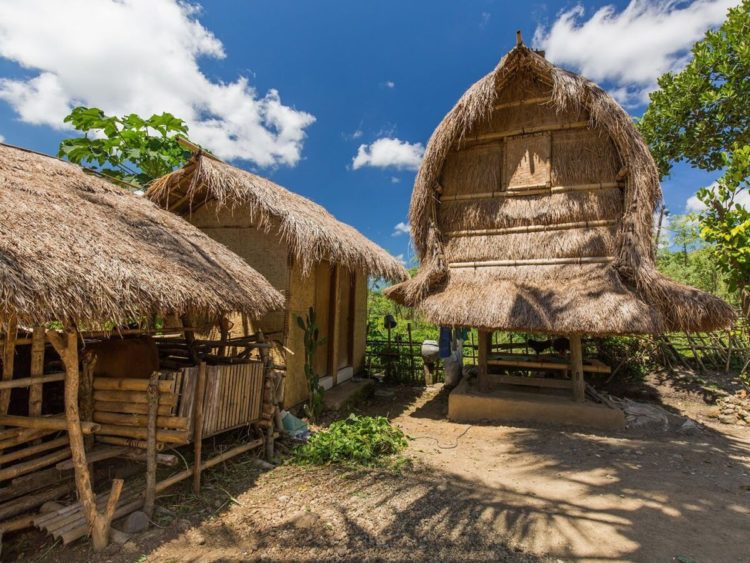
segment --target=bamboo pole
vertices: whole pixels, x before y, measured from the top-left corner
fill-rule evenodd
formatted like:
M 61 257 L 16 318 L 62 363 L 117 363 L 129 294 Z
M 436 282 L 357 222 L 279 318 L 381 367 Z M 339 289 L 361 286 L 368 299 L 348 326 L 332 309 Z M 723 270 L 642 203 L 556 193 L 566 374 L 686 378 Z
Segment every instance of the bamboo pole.
M 410 367 L 411 379 L 412 381 L 416 380 L 416 375 L 414 357 L 412 330 L 411 323 L 407 323 L 407 332 L 409 344 L 409 353 Z
M 67 430 L 68 420 L 58 417 L 31 417 L 8 415 L 0 415 L 0 424 L 10 426 L 33 429 L 46 430 Z M 80 422 L 80 428 L 83 434 L 90 434 L 99 431 L 101 425 L 91 422 Z
M 77 330 L 68 324 L 62 336 L 53 330 L 47 331 L 47 337 L 61 357 L 66 369 L 64 396 L 66 420 L 74 469 L 76 486 L 91 534 L 94 550 L 101 551 L 107 546 L 112 513 L 109 509 L 111 504 L 116 505 L 122 489 L 123 482 L 120 478 L 113 481 L 106 512 L 101 515 L 96 509 L 96 499 L 92 487 L 89 469 L 87 463 L 83 435 L 83 428 L 78 407 L 79 387 L 79 373 L 77 339 Z
M 96 441 L 100 443 L 140 449 L 144 450 L 148 448 L 147 441 L 114 436 L 96 436 Z M 164 443 L 157 443 L 157 450 L 162 450 L 164 447 Z
M 85 353 L 82 359 L 81 379 L 79 389 L 79 402 L 81 413 L 81 420 L 87 422 L 93 422 L 94 410 L 93 388 L 94 370 L 97 359 L 96 355 L 91 353 Z M 84 440 L 86 449 L 90 450 L 93 446 L 94 441 L 92 436 L 86 436 Z M 90 469 L 93 471 L 93 464 Z
M 196 390 L 194 398 L 194 457 L 193 480 L 192 490 L 194 494 L 199 495 L 201 486 L 202 452 L 203 429 L 204 423 L 204 404 L 206 381 L 206 363 L 202 361 L 199 365 L 198 374 L 196 382 Z
M 3 360 L 2 381 L 8 381 L 13 379 L 17 332 L 17 317 L 14 315 L 8 319 L 8 326 L 5 336 L 3 352 Z M 7 414 L 10 402 L 11 393 L 11 389 L 2 389 L 0 392 L 0 414 Z
M 35 455 L 42 452 L 68 445 L 68 437 L 62 437 L 36 445 L 20 449 L 16 451 L 0 456 L 0 465 Z
M 94 390 L 94 401 L 127 402 L 146 404 L 149 402 L 145 391 L 130 391 L 108 390 Z M 162 406 L 166 405 L 171 406 L 176 406 L 176 397 L 171 393 L 160 393 L 159 403 Z
M 32 428 L 16 428 L 17 433 L 13 436 L 0 441 L 0 450 L 37 440 L 57 431 L 54 430 Z
M 468 268 L 497 267 L 533 265 L 560 265 L 573 264 L 571 265 L 584 264 L 611 263 L 615 258 L 611 256 L 603 256 L 601 257 L 581 257 L 559 258 L 537 258 L 518 260 L 500 260 L 486 261 L 460 262 L 450 263 L 449 267 L 453 269 Z
M 576 402 L 583 402 L 585 399 L 585 385 L 583 367 L 583 359 L 581 338 L 580 335 L 571 335 L 569 338 L 570 343 L 571 373 L 573 384 L 573 397 Z
M 549 232 L 553 231 L 568 230 L 583 228 L 591 228 L 616 225 L 616 220 L 593 220 L 591 221 L 586 221 L 563 223 L 548 225 L 529 225 L 503 228 L 491 229 L 465 230 L 451 231 L 445 233 L 446 236 L 455 237 L 489 236 L 519 233 Z
M 104 435 L 125 437 L 140 440 L 148 440 L 148 430 L 144 427 L 121 426 L 106 424 L 101 424 L 99 430 L 95 433 Z M 183 445 L 188 443 L 188 434 L 186 431 L 157 429 L 157 441 L 173 444 Z
M 95 400 L 94 405 L 95 416 L 104 413 L 114 413 L 140 415 L 148 415 L 148 403 L 130 403 L 122 401 L 105 401 Z M 170 416 L 173 408 L 169 405 L 159 405 L 157 412 L 159 415 Z
M 98 377 L 94 379 L 93 386 L 94 390 L 105 391 L 135 391 L 146 392 L 150 384 L 150 379 L 124 378 Z M 161 380 L 157 382 L 157 386 L 160 393 L 172 393 L 171 381 L 165 380 Z
M 146 415 L 140 414 L 122 413 L 102 412 L 98 411 L 94 413 L 94 422 L 104 424 L 108 424 L 126 426 L 147 427 L 148 423 L 148 412 Z M 158 415 L 156 423 L 157 428 L 166 428 L 180 430 L 187 430 L 189 422 L 188 418 L 184 417 L 164 415 Z M 158 405 L 157 408 L 157 416 L 158 414 Z
M 40 416 L 42 413 L 43 391 L 43 382 L 60 381 L 64 380 L 64 374 L 62 373 L 49 376 L 47 378 L 43 377 L 45 344 L 46 343 L 45 330 L 43 327 L 37 326 L 33 328 L 31 350 L 31 360 L 29 386 L 28 412 L 29 416 Z
M 157 414 L 159 395 L 158 381 L 159 377 L 158 372 L 154 372 L 151 376 L 147 393 L 149 399 L 148 404 L 149 408 L 147 424 L 147 430 L 148 434 L 147 439 L 146 461 L 147 467 L 145 492 L 144 511 L 150 520 L 153 515 L 155 496 L 156 472 L 157 467 L 156 456 L 157 452 L 156 448 Z
M 513 190 L 460 194 L 441 196 L 441 202 L 445 202 L 471 200 L 515 197 L 525 197 L 543 195 L 541 196 L 576 192 L 599 191 L 617 189 L 621 189 L 621 184 L 614 182 L 605 183 L 585 184 L 565 186 L 554 186 L 535 189 Z
M 70 457 L 70 452 L 68 448 L 43 456 L 39 457 L 29 461 L 15 464 L 8 468 L 0 469 L 0 480 L 10 479 L 16 477 L 30 473 L 42 468 L 55 464 Z
M 18 378 L 7 381 L 0 381 L 0 389 L 9 389 L 30 387 L 30 397 L 29 416 L 41 416 L 41 398 L 38 403 L 39 407 L 32 406 L 31 399 L 35 387 L 41 388 L 41 385 L 45 383 L 64 381 L 65 373 L 55 373 L 42 376 L 29 377 L 25 378 Z

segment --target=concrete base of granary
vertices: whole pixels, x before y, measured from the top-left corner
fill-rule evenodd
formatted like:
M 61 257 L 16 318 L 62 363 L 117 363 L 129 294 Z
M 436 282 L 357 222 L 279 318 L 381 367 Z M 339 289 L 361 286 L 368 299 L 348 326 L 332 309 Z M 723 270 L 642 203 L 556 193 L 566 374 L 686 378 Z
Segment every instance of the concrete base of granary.
M 464 378 L 449 396 L 448 419 L 457 422 L 476 422 L 483 421 L 548 423 L 579 426 L 609 430 L 623 429 L 625 425 L 625 416 L 621 410 L 588 401 L 574 402 L 569 390 L 531 388 L 523 386 L 494 384 L 487 393 L 479 392 L 478 381 Z
M 339 411 L 352 406 L 370 395 L 374 389 L 374 381 L 370 379 L 358 378 L 354 378 L 333 387 L 325 392 L 324 397 L 324 403 L 326 410 Z

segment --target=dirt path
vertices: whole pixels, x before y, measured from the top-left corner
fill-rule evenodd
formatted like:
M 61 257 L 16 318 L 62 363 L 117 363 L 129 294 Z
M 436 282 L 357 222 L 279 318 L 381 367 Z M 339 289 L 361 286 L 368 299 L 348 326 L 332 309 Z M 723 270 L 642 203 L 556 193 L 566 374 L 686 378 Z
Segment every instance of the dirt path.
M 679 555 L 699 562 L 750 561 L 750 431 L 746 428 L 723 426 L 688 434 L 654 435 L 632 432 L 605 435 L 567 429 L 455 424 L 444 420 L 448 402 L 444 393 L 426 391 L 404 408 L 400 399 L 382 400 L 373 410 L 391 410 L 395 423 L 415 438 L 409 450 L 422 463 L 450 481 L 457 498 L 476 498 L 475 504 L 462 510 L 483 513 L 488 525 L 519 548 L 534 554 L 579 561 L 670 561 Z
M 674 560 L 717 563 L 750 561 L 750 428 L 715 424 L 708 416 L 705 404 L 673 389 L 664 396 L 668 409 L 686 410 L 709 427 L 695 432 L 666 434 L 629 431 L 604 435 L 568 428 L 454 424 L 446 420 L 447 395 L 438 389 L 396 388 L 391 397 L 377 397 L 363 409 L 368 414 L 388 415 L 413 438 L 407 453 L 414 461 L 413 469 L 398 473 L 370 470 L 354 471 L 331 467 L 310 469 L 284 466 L 262 473 L 246 458 L 209 473 L 201 498 L 173 491 L 157 503 L 173 511 L 160 521 L 161 526 L 96 556 L 82 542 L 64 549 L 42 547 L 42 560 L 193 562 L 253 560 L 282 561 L 609 561 L 669 562 Z M 38 549 L 28 559 L 38 560 Z

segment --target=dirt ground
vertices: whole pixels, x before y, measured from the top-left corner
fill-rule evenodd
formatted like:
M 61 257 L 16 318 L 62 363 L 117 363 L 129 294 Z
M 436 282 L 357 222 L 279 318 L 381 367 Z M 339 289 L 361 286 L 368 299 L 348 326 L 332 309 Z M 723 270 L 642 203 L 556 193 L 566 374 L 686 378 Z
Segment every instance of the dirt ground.
M 383 388 L 361 411 L 388 416 L 412 438 L 407 452 L 414 468 L 399 472 L 282 466 L 262 473 L 247 458 L 208 474 L 205 496 L 198 498 L 176 491 L 161 499 L 160 526 L 96 557 L 85 543 L 15 555 L 27 560 L 168 561 L 304 560 L 435 561 L 535 561 L 750 562 L 750 427 L 717 423 L 703 391 L 678 379 L 669 383 L 656 374 L 646 381 L 646 395 L 674 413 L 687 413 L 702 426 L 686 432 L 650 428 L 603 433 L 573 428 L 457 424 L 446 421 L 447 394 L 439 388 Z

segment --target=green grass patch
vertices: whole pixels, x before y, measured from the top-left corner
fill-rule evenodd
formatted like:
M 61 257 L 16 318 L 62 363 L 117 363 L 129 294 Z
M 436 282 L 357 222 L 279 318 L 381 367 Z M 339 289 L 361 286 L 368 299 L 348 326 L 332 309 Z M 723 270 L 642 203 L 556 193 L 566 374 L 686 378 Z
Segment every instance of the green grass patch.
M 391 425 L 385 417 L 358 416 L 352 413 L 348 418 L 333 423 L 326 429 L 312 435 L 307 443 L 296 448 L 293 453 L 291 462 L 301 465 L 316 465 L 337 464 L 367 466 L 400 466 L 403 461 L 398 456 L 407 446 L 407 438 L 401 430 Z

